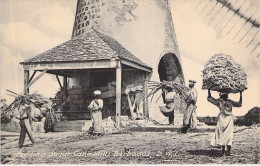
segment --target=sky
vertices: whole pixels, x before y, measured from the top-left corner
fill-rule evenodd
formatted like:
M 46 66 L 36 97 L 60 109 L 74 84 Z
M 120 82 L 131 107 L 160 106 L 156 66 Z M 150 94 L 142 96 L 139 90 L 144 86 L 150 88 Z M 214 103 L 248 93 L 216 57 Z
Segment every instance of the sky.
M 194 10 L 199 1 L 187 0 L 170 0 L 171 10 L 181 57 L 185 80 L 194 79 L 198 80 L 196 86 L 198 94 L 197 112 L 198 116 L 217 116 L 219 110 L 215 107 L 206 101 L 207 95 L 207 91 L 201 90 L 202 82 L 202 71 L 205 64 L 210 57 L 216 53 L 222 52 L 233 56 L 234 60 L 243 66 L 248 76 L 248 85 L 249 89 L 244 92 L 243 99 L 243 107 L 234 110 L 234 115 L 244 115 L 251 108 L 256 106 L 260 107 L 260 57 L 256 55 L 260 52 L 259 48 L 252 55 L 251 51 L 253 46 L 245 50 L 245 46 L 254 34 L 254 30 L 250 31 L 243 42 L 238 43 L 240 38 L 247 32 L 250 27 L 246 25 L 238 36 L 236 40 L 231 40 L 244 22 L 241 20 L 235 20 L 238 25 L 234 27 L 234 31 L 231 31 L 231 35 L 226 35 L 228 30 L 233 24 L 227 25 L 227 30 L 220 32 L 220 28 L 215 28 L 209 24 L 210 17 L 206 17 L 207 11 L 200 13 L 204 6 L 207 5 L 205 0 L 199 7 Z M 6 98 L 9 103 L 13 101 L 13 97 L 7 95 L 6 88 L 21 94 L 23 91 L 23 67 L 18 63 L 23 61 L 58 45 L 70 39 L 71 37 L 77 0 L 1 0 L 0 49 L 0 78 L 1 98 Z M 53 97 L 60 87 L 55 77 L 46 74 L 31 87 L 30 92 L 38 92 L 48 97 Z M 223 17 L 223 21 L 229 21 L 224 19 L 223 13 L 216 13 L 216 20 L 212 20 L 214 24 Z M 259 15 L 260 1 L 255 0 L 251 0 L 252 5 L 255 6 Z M 239 94 L 230 95 L 231 100 L 239 100 Z M 214 97 L 218 97 L 218 93 L 213 93 Z M 254 11 L 248 11 L 249 15 Z M 255 37 L 259 38 L 259 35 Z

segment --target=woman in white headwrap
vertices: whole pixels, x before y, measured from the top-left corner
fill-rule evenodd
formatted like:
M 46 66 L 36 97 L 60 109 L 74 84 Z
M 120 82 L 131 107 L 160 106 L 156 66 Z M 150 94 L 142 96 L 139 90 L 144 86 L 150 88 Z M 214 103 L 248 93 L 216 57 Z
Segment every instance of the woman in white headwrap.
M 211 96 L 211 93 L 209 89 L 208 91 L 208 101 L 215 105 L 219 107 L 220 111 L 219 115 L 218 116 L 218 120 L 215 132 L 215 134 L 211 142 L 211 146 L 221 146 L 222 148 L 222 155 L 226 154 L 225 153 L 225 146 L 227 146 L 227 151 L 226 155 L 229 156 L 231 155 L 231 148 L 233 137 L 234 123 L 232 111 L 232 107 L 241 107 L 242 105 L 242 92 L 240 92 L 240 98 L 239 102 L 231 101 L 233 100 L 228 99 L 228 93 L 220 93 L 220 99 L 216 99 Z
M 101 91 L 97 90 L 95 92 L 94 90 L 95 99 L 91 101 L 90 105 L 88 107 L 91 111 L 91 117 L 92 121 L 93 133 L 95 135 L 99 135 L 103 134 L 102 121 L 102 113 L 101 109 L 103 108 L 103 100 L 99 98 L 101 94 Z

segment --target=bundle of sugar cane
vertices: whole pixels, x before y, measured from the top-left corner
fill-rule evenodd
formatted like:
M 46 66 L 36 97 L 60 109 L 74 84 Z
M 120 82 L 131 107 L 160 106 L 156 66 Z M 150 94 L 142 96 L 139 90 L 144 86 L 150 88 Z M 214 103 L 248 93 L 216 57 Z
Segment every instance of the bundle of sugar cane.
M 229 55 L 225 55 L 221 53 L 217 54 L 216 54 L 210 58 L 208 62 L 204 65 L 203 76 L 203 82 L 202 89 L 209 89 L 221 92 L 235 93 L 246 90 L 247 88 L 247 76 L 242 66 L 235 62 L 231 56 Z
M 173 81 L 165 81 L 161 82 L 149 81 L 149 82 L 148 86 L 151 91 L 148 95 L 147 97 L 148 97 L 152 96 L 151 101 L 152 101 L 154 94 L 160 90 L 162 90 L 173 89 L 182 99 L 187 100 L 188 98 L 188 94 L 189 88 L 183 85 Z
M 11 119 L 12 118 L 14 113 L 14 109 L 20 105 L 24 103 L 22 102 L 30 101 L 36 106 L 40 107 L 42 104 L 47 103 L 51 106 L 52 105 L 52 101 L 51 100 L 36 92 L 32 94 L 20 95 L 16 93 L 9 90 L 6 90 L 9 92 L 13 94 L 15 98 L 15 100 L 8 106 L 1 110 L 1 123 L 8 123 Z

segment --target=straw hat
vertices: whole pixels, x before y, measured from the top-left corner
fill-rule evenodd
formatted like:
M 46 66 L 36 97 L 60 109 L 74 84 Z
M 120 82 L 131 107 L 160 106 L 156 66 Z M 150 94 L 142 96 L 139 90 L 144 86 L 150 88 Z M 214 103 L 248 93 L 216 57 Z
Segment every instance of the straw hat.
M 136 87 L 136 91 L 142 91 L 143 90 L 143 86 L 141 85 L 137 86 Z
M 125 92 L 127 95 L 130 91 L 130 89 L 128 88 L 126 88 Z
M 225 92 L 221 92 L 220 91 L 219 96 L 227 95 L 229 94 Z
M 189 80 L 189 83 L 194 84 L 197 82 L 194 80 Z
M 136 87 L 134 87 L 130 88 L 131 93 L 132 92 L 135 92 L 136 91 Z
M 97 90 L 95 90 L 94 93 L 94 95 L 101 95 L 101 91 Z

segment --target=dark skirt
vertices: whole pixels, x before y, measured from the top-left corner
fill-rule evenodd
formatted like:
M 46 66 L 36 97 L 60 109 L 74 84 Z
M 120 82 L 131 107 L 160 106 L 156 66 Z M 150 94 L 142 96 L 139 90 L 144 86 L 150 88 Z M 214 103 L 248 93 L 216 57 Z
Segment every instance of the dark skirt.
M 45 123 L 44 124 L 44 128 L 45 132 L 50 132 L 48 131 L 54 132 L 54 113 L 48 112 L 46 115 Z

